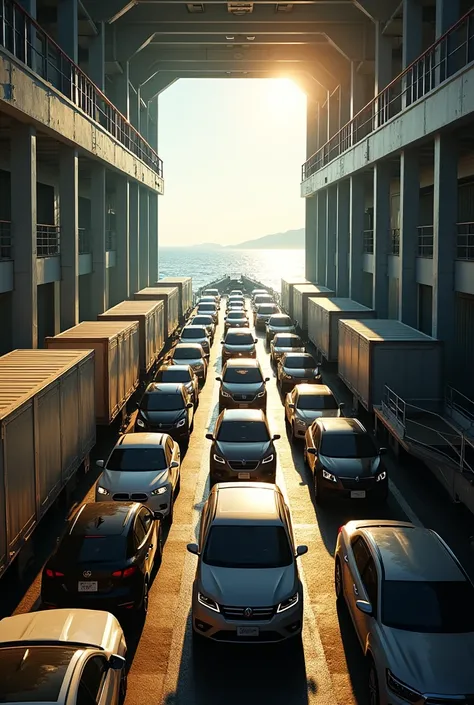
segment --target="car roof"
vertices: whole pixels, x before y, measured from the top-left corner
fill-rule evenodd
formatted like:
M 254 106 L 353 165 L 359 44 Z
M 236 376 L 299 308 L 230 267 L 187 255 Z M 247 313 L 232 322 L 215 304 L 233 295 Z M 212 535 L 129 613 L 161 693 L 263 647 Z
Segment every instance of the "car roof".
M 290 315 L 280 312 L 272 315 L 272 318 L 290 318 L 291 321 Z
M 122 446 L 133 448 L 146 448 L 152 446 L 160 447 L 164 445 L 166 440 L 167 434 L 155 432 L 138 432 L 136 433 L 124 433 L 119 439 L 115 447 Z
M 252 358 L 230 358 L 226 363 L 226 367 L 234 367 L 238 368 L 241 367 L 256 368 L 260 368 L 260 365 L 258 359 Z
M 177 344 L 173 350 L 180 349 L 187 349 L 192 348 L 201 351 L 202 349 L 201 345 L 198 343 L 181 343 L 181 342 Z
M 121 535 L 128 530 L 131 519 L 142 505 L 132 502 L 93 502 L 83 504 L 76 514 L 71 519 L 68 535 L 73 536 L 114 536 Z
M 190 329 L 205 329 L 205 326 L 202 324 L 190 324 L 183 327 L 183 330 Z M 181 333 L 182 335 L 182 332 Z
M 366 429 L 358 419 L 346 417 L 337 418 L 327 417 L 323 417 L 316 419 L 316 423 L 320 426 L 325 433 L 346 433 L 350 434 L 359 433 L 367 433 Z
M 302 383 L 295 386 L 295 390 L 296 389 L 299 396 L 333 396 L 331 389 L 327 385 L 323 385 Z
M 226 335 L 232 334 L 232 333 L 240 335 L 250 335 L 253 340 L 253 335 L 249 328 L 233 327 L 229 327 L 226 333 Z
M 150 393 L 155 394 L 161 393 L 182 395 L 183 385 L 182 383 L 172 382 L 153 382 L 148 384 L 145 390 L 145 393 Z
M 273 341 L 275 344 L 278 339 L 284 338 L 289 339 L 287 338 L 300 339 L 300 338 L 301 337 L 294 333 L 286 332 L 282 332 L 284 333 L 278 333 L 274 335 Z
M 363 528 L 362 533 L 366 534 L 376 546 L 380 557 L 384 572 L 385 580 L 404 581 L 457 581 L 466 579 L 463 571 L 434 531 L 419 526 L 371 526 Z
M 224 525 L 239 524 L 255 524 L 282 525 L 277 499 L 278 488 L 274 485 L 263 483 L 229 483 L 217 485 L 216 491 L 217 497 L 215 514 L 212 523 Z
M 225 409 L 222 413 L 222 421 L 236 422 L 249 421 L 257 422 L 258 421 L 266 421 L 265 412 L 261 409 Z
M 162 365 L 159 369 L 158 372 L 169 371 L 186 371 L 192 374 L 192 368 L 190 365 L 184 364 L 178 364 L 174 365 L 170 364 L 164 364 L 166 365 Z
M 285 353 L 284 359 L 299 358 L 313 358 L 314 360 L 314 356 L 310 353 L 306 352 L 287 352 L 289 353 Z

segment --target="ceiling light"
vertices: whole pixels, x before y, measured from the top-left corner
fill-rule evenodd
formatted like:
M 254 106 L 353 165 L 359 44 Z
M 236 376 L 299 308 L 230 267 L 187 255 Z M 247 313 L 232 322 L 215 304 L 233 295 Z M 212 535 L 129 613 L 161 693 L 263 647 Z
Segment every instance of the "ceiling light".
M 189 13 L 204 13 L 204 4 L 202 3 L 186 3 L 187 9 Z
M 245 38 L 249 41 L 253 41 L 255 40 L 255 36 L 248 36 Z
M 239 16 L 249 14 L 253 12 L 253 2 L 228 2 L 227 4 L 228 8 L 228 12 L 234 15 Z
M 229 40 L 234 40 L 235 38 L 234 36 L 230 35 L 226 35 L 226 40 L 231 41 Z
M 293 3 L 277 3 L 275 8 L 277 12 L 291 12 L 293 9 Z

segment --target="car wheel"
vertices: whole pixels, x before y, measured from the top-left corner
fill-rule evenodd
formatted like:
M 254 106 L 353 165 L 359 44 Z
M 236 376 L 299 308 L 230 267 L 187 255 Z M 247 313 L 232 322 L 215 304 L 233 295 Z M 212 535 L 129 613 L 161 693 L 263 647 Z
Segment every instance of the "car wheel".
M 124 669 L 122 673 L 119 688 L 119 705 L 123 705 L 124 702 L 126 697 L 127 689 L 127 674 Z
M 369 656 L 369 664 L 368 687 L 368 699 L 369 705 L 380 705 L 379 690 L 377 673 L 373 659 Z
M 316 504 L 321 505 L 322 503 L 323 498 L 319 480 L 317 475 L 315 472 L 314 477 L 314 488 L 315 500 Z
M 343 598 L 343 579 L 342 568 L 341 563 L 339 557 L 336 557 L 335 564 L 335 578 L 334 576 L 336 599 L 338 602 L 342 602 Z

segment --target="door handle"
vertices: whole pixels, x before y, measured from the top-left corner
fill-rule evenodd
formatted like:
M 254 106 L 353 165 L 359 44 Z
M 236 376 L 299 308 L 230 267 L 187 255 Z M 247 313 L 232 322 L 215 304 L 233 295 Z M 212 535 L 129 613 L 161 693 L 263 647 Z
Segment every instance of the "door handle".
M 145 557 L 146 560 L 149 559 L 149 553 L 147 553 Z
M 347 555 L 344 555 L 343 560 L 344 558 L 345 563 L 349 563 L 349 560 Z
M 150 550 L 153 549 L 154 545 L 152 544 L 150 544 L 149 547 Z
M 357 588 L 355 584 L 353 584 L 353 591 L 355 596 L 359 596 L 359 593 Z

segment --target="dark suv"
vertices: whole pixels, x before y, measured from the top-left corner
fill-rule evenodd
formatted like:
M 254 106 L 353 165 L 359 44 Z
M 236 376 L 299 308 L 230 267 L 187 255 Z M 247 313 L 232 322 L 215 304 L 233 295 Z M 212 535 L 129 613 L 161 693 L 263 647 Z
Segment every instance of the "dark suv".
M 147 387 L 139 404 L 135 427 L 136 432 L 154 431 L 165 432 L 177 441 L 188 441 L 193 428 L 194 410 L 194 403 L 184 384 L 180 383 L 151 383 Z
M 227 330 L 224 340 L 222 342 L 222 361 L 223 365 L 229 358 L 256 358 L 256 346 L 257 340 L 252 334 L 249 329 L 231 328 Z
M 265 410 L 267 401 L 266 383 L 271 378 L 264 378 L 258 359 L 241 358 L 239 359 L 230 359 L 225 365 L 221 376 L 215 379 L 220 382 L 219 397 L 219 412 L 226 408 L 260 408 Z

